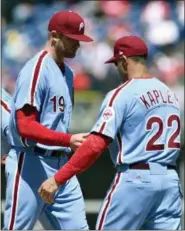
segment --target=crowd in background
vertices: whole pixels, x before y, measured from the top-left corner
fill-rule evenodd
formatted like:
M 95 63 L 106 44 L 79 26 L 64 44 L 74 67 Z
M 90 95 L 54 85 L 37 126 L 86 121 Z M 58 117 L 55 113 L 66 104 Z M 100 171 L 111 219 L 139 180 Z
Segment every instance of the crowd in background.
M 94 42 L 90 44 L 80 44 L 83 48 L 79 50 L 76 59 L 66 61 L 71 65 L 75 72 L 75 86 L 76 90 L 95 90 L 105 93 L 118 85 L 120 80 L 116 69 L 114 65 L 105 65 L 104 61 L 112 55 L 113 45 L 114 41 L 122 36 L 132 34 L 140 36 L 144 38 L 149 47 L 150 54 L 148 63 L 151 74 L 162 80 L 174 90 L 180 99 L 180 103 L 183 115 L 184 107 L 183 87 L 184 75 L 184 58 L 183 54 L 184 46 L 184 1 L 130 1 L 126 0 L 122 1 L 75 1 L 71 0 L 65 1 L 21 1 L 11 0 L 9 1 L 4 1 L 4 9 L 10 9 L 3 11 L 2 22 L 2 73 L 4 78 L 16 78 L 21 68 L 27 60 L 41 49 L 43 49 L 47 39 L 47 26 L 50 16 L 57 11 L 69 9 L 80 13 L 85 19 L 87 33 L 94 37 Z M 16 5 L 11 7 L 13 3 Z

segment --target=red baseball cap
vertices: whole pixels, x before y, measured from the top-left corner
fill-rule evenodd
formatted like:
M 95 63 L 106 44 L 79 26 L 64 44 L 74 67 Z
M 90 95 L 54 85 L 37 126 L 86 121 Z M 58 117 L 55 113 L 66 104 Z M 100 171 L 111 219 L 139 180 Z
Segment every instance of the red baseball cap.
M 123 56 L 129 57 L 132 56 L 142 55 L 146 55 L 148 54 L 148 50 L 147 46 L 144 41 L 140 38 L 136 36 L 125 36 L 116 41 L 115 45 L 114 46 L 114 56 L 106 61 L 105 63 L 113 63 L 118 60 Z
M 51 31 L 55 30 L 56 32 L 60 34 L 60 33 L 65 35 L 70 38 L 80 41 L 89 42 L 93 41 L 93 39 L 88 36 L 84 34 L 85 26 L 85 25 L 84 21 L 82 17 L 76 13 L 72 11 L 62 11 L 55 13 L 51 18 L 48 25 L 48 30 Z

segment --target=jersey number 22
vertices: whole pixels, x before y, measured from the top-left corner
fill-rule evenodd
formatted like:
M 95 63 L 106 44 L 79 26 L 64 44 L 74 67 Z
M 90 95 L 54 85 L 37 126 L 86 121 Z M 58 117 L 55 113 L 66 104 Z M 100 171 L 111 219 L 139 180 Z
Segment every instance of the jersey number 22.
M 147 121 L 146 128 L 147 130 L 151 130 L 153 126 L 154 122 L 158 124 L 158 129 L 155 135 L 152 136 L 148 142 L 146 147 L 146 151 L 150 151 L 163 150 L 165 149 L 165 145 L 161 143 L 162 144 L 157 143 L 156 145 L 156 142 L 161 136 L 163 132 L 164 128 L 164 123 L 161 118 L 156 116 L 157 117 L 152 117 Z M 167 128 L 172 128 L 174 122 L 175 123 L 177 124 L 177 127 L 175 131 L 173 132 L 168 140 L 167 144 L 167 148 L 180 148 L 180 142 L 177 142 L 176 140 L 180 133 L 180 119 L 178 115 L 172 114 L 174 115 L 170 115 L 167 120 Z

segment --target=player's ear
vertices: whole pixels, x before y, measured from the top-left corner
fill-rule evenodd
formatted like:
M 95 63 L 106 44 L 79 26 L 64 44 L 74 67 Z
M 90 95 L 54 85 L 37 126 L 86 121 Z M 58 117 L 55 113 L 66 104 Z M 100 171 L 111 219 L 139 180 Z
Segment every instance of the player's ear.
M 121 58 L 122 62 L 127 63 L 128 62 L 127 57 L 123 55 Z
M 59 36 L 57 32 L 54 30 L 50 32 L 50 36 L 52 44 L 52 45 L 56 45 L 54 44 L 59 40 Z
M 127 57 L 123 55 L 121 58 L 122 63 L 123 67 L 126 67 L 128 63 L 128 61 Z

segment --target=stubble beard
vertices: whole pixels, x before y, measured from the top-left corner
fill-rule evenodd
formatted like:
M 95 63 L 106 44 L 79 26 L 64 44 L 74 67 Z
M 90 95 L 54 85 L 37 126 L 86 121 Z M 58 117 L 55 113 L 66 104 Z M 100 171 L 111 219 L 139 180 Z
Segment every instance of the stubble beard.
M 56 45 L 56 49 L 57 57 L 58 55 L 59 59 L 64 58 L 62 59 L 67 58 L 74 58 L 76 55 L 76 50 L 75 52 L 71 52 L 71 50 L 69 53 L 70 48 L 68 48 L 67 44 L 64 45 L 63 43 L 59 43 L 57 44 Z
M 55 47 L 55 50 L 57 62 L 63 62 L 63 61 L 65 57 L 63 44 L 61 44 L 57 43 Z

